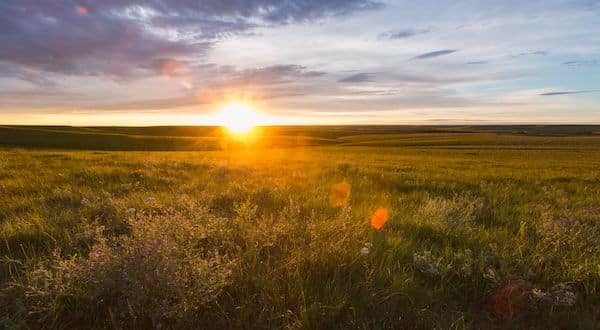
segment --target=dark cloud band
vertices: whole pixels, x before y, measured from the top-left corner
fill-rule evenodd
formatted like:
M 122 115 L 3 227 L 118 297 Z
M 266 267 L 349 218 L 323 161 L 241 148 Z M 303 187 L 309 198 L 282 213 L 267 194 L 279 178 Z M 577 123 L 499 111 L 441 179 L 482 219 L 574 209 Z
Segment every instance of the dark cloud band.
M 420 60 L 434 58 L 443 56 L 451 54 L 456 52 L 459 50 L 453 49 L 444 49 L 446 50 L 441 50 L 424 53 L 416 56 L 411 59 L 414 60 Z
M 552 96 L 567 95 L 578 94 L 591 93 L 595 93 L 600 92 L 600 90 L 582 90 L 578 91 L 560 91 L 550 92 L 539 94 L 541 96 Z
M 161 58 L 181 58 L 202 55 L 216 42 L 232 34 L 247 32 L 255 27 L 309 21 L 328 16 L 343 15 L 358 11 L 380 8 L 381 3 L 371 0 L 337 0 L 325 1 L 303 0 L 295 1 L 273 0 L 250 0 L 246 1 L 220 0 L 191 1 L 185 0 L 150 0 L 142 2 L 129 0 L 72 1 L 3 0 L 0 4 L 0 61 L 14 66 L 42 71 L 73 75 L 100 75 L 123 79 L 129 79 L 156 73 L 150 69 Z

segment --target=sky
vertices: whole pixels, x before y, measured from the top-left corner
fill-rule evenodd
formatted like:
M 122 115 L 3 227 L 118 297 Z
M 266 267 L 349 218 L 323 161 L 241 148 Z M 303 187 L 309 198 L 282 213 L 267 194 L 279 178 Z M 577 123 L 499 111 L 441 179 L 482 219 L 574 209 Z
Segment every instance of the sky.
M 0 124 L 87 125 L 193 125 L 214 124 L 217 112 L 230 102 L 245 103 L 261 114 L 260 124 L 407 124 L 600 123 L 600 0 L 463 1 L 459 0 L 388 1 L 370 0 L 152 0 L 142 1 L 120 0 L 1 0 L 0 5 Z

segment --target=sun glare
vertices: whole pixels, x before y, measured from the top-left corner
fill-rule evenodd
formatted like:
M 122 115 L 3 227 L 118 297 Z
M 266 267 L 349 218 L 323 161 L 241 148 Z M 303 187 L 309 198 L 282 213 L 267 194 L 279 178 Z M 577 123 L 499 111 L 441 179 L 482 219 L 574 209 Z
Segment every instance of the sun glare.
M 239 103 L 230 103 L 222 108 L 220 115 L 220 119 L 221 125 L 228 129 L 231 133 L 238 134 L 245 134 L 250 132 L 258 123 L 258 116 L 247 104 Z

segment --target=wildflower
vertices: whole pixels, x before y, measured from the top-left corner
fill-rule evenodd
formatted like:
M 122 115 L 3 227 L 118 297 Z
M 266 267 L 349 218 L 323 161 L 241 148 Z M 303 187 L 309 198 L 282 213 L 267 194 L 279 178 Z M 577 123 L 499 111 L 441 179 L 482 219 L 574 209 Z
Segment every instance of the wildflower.
M 364 255 L 368 255 L 370 253 L 371 243 L 365 243 L 365 245 L 361 248 L 360 253 Z
M 493 283 L 498 283 L 499 281 L 499 276 L 498 274 L 493 268 L 489 267 L 487 268 L 486 268 L 482 276 L 483 276 L 483 278 Z
M 472 251 L 469 249 L 467 249 L 458 253 L 456 259 L 453 264 L 449 264 L 448 266 L 454 269 L 457 274 L 461 276 L 466 278 L 471 276 L 472 274 L 474 260 L 472 255 Z
M 538 288 L 534 288 L 533 290 L 532 288 L 531 295 L 532 297 L 537 300 L 547 300 L 549 295 L 545 292 Z
M 577 298 L 576 294 L 574 293 L 573 284 L 572 282 L 564 282 L 556 285 L 550 290 L 552 297 L 552 304 L 556 306 L 572 306 L 576 304 Z
M 155 198 L 153 197 L 147 197 L 146 199 L 146 203 L 150 204 L 154 202 L 155 200 Z
M 560 232 L 564 230 L 578 229 L 583 225 L 577 218 L 573 217 L 563 217 L 559 218 L 552 219 L 544 224 L 545 229 L 555 232 Z
M 389 217 L 389 212 L 387 208 L 378 208 L 374 213 L 371 218 L 371 226 L 376 229 L 378 230 L 382 228 L 383 226 L 387 221 Z
M 569 307 L 575 305 L 577 301 L 577 297 L 574 291 L 572 282 L 564 282 L 558 284 L 554 286 L 547 292 L 541 291 L 543 290 L 537 288 L 532 290 L 531 294 L 533 298 L 540 301 L 544 301 L 551 304 L 555 306 L 562 306 Z
M 127 214 L 131 214 L 136 212 L 136 209 L 134 208 L 128 208 L 126 211 Z
M 419 254 L 417 253 L 413 254 L 413 263 L 416 268 L 423 274 L 430 277 L 436 277 L 440 274 L 439 270 L 435 267 L 431 261 L 432 260 L 431 253 L 428 251 L 423 254 Z

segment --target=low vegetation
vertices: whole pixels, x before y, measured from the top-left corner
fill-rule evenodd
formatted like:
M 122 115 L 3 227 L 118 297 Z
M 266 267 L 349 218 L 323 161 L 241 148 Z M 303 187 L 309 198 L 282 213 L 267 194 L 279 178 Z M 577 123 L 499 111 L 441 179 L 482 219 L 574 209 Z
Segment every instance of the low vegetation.
M 238 148 L 226 151 L 166 152 L 70 151 L 0 148 L 0 325 L 7 328 L 137 327 L 264 328 L 487 328 L 491 327 L 546 328 L 594 328 L 600 321 L 600 155 L 595 136 L 578 137 L 503 135 L 497 141 L 473 138 L 477 133 L 452 134 L 461 146 L 443 144 L 434 136 L 423 136 L 430 144 L 398 147 L 396 143 L 372 141 L 413 141 L 404 134 L 357 138 L 358 132 L 317 137 L 322 139 L 345 139 L 336 145 L 295 148 Z

